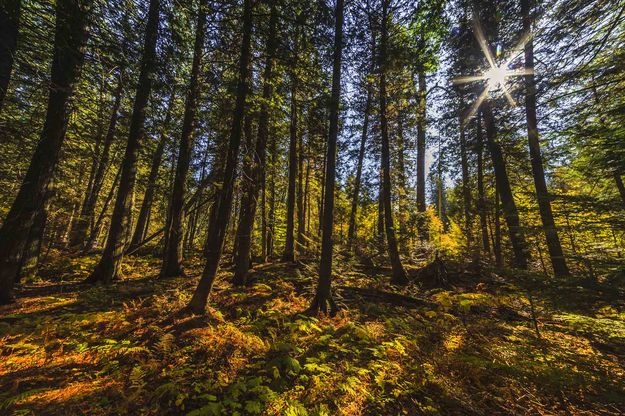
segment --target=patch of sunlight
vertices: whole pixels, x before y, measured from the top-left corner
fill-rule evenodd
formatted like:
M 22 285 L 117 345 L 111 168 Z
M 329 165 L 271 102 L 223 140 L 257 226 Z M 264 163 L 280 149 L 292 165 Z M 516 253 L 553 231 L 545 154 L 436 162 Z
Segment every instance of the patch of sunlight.
M 335 399 L 338 395 L 336 389 L 345 375 L 338 372 L 341 370 L 332 365 L 332 371 L 322 373 L 318 372 L 309 376 L 307 387 L 306 396 L 307 401 L 317 403 L 326 402 Z
M 122 383 L 117 381 L 100 379 L 95 381 L 74 382 L 62 387 L 44 390 L 28 396 L 15 402 L 16 405 L 26 405 L 40 407 L 54 405 L 59 405 L 70 402 L 76 402 L 88 396 L 114 388 L 121 389 Z
M 393 386 L 398 384 L 402 379 L 406 371 L 397 361 L 375 360 L 368 366 L 373 376 L 373 380 L 378 388 L 384 389 L 388 386 Z
M 55 297 L 51 296 L 39 298 L 35 301 L 24 302 L 21 306 L 20 313 L 4 315 L 4 319 L 20 319 L 20 325 L 28 325 L 32 319 L 30 315 L 34 313 L 39 313 L 48 312 L 63 308 L 71 305 L 76 304 L 76 298 Z
M 613 343 L 625 346 L 625 322 L 619 319 L 603 318 L 595 318 L 588 316 L 568 313 L 553 316 L 555 321 L 566 325 L 562 328 L 568 332 L 590 335 L 606 343 Z
M 305 310 L 308 306 L 309 299 L 289 293 L 287 297 L 276 297 L 270 300 L 266 303 L 266 307 L 273 310 L 278 311 L 284 314 L 289 314 L 294 312 L 292 311 L 301 311 Z
M 260 295 L 265 294 L 265 295 L 273 293 L 273 289 L 268 285 L 263 283 L 256 283 L 252 285 L 251 290 L 255 293 Z
M 359 377 L 351 376 L 346 378 L 343 382 L 339 384 L 339 389 L 343 394 L 337 401 L 336 403 L 339 409 L 338 414 L 348 416 L 364 414 L 366 401 L 372 395 L 369 391 L 369 382 Z
M 228 323 L 218 326 L 194 329 L 186 332 L 184 337 L 192 341 L 197 352 L 202 354 L 206 357 L 207 365 L 215 365 L 211 363 L 227 363 L 227 367 L 223 369 L 222 378 L 231 379 L 240 371 L 248 365 L 254 356 L 259 356 L 266 353 L 269 349 L 269 343 L 255 335 L 244 331 L 232 324 Z
M 268 348 L 267 344 L 259 337 L 253 334 L 244 331 L 239 327 L 230 323 L 210 328 L 200 328 L 186 332 L 190 335 L 196 336 L 196 343 L 206 346 L 212 345 L 217 348 L 221 347 L 230 346 L 252 352 L 265 352 Z
M 462 335 L 458 334 L 451 334 L 446 337 L 446 338 L 443 343 L 444 346 L 447 351 L 452 352 L 460 348 L 463 343 L 464 338 Z
M 380 341 L 386 332 L 386 327 L 383 323 L 376 321 L 372 321 L 365 323 L 365 327 L 370 337 L 376 341 Z

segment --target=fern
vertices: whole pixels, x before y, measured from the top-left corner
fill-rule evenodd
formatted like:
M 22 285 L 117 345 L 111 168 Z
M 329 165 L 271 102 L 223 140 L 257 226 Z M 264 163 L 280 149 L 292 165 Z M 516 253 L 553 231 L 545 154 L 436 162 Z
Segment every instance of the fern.
M 165 352 L 170 352 L 173 348 L 175 339 L 174 335 L 170 333 L 167 333 L 160 337 L 160 338 L 156 345 L 157 349 L 162 352 L 167 353 Z
M 0 410 L 5 410 L 14 405 L 32 396 L 47 390 L 46 388 L 37 388 L 39 389 L 34 389 L 26 391 L 10 397 L 0 402 Z
M 130 384 L 132 388 L 139 390 L 143 390 L 146 384 L 146 383 L 143 379 L 145 375 L 145 372 L 141 366 L 137 365 L 131 371 L 129 377 Z

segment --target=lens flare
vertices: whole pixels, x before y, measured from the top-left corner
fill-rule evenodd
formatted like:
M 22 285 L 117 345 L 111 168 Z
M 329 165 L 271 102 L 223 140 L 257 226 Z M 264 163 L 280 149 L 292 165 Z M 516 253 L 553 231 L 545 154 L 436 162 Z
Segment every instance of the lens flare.
M 488 86 L 489 90 L 494 91 L 499 90 L 505 84 L 506 78 L 509 75 L 507 70 L 505 68 L 497 67 L 492 67 L 485 72 L 484 76 L 488 82 Z
M 507 81 L 510 78 L 535 74 L 533 68 L 509 69 L 510 65 L 519 55 L 532 36 L 529 32 L 523 35 L 516 46 L 510 50 L 508 58 L 499 65 L 495 57 L 499 58 L 503 51 L 502 45 L 498 42 L 496 46 L 495 56 L 492 52 L 490 45 L 485 36 L 481 24 L 475 15 L 472 21 L 474 35 L 488 63 L 489 68 L 477 75 L 472 75 L 460 76 L 452 80 L 453 85 L 459 85 L 481 81 L 486 81 L 486 85 L 473 104 L 463 116 L 463 123 L 466 124 L 475 115 L 483 101 L 488 99 L 489 92 L 495 92 L 499 95 L 503 95 L 511 106 L 515 106 L 516 104 L 508 88 Z M 514 88 L 514 84 L 510 87 Z

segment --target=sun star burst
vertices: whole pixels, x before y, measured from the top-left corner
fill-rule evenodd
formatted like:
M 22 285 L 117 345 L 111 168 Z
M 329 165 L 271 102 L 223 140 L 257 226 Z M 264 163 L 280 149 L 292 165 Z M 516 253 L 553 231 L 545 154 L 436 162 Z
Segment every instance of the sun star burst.
M 496 60 L 493 54 L 484 34 L 479 20 L 474 15 L 473 22 L 473 32 L 490 67 L 478 75 L 461 76 L 452 80 L 454 85 L 458 85 L 480 81 L 486 81 L 485 87 L 464 117 L 463 122 L 465 124 L 475 115 L 484 100 L 487 99 L 490 93 L 497 94 L 502 93 L 510 105 L 515 107 L 516 103 L 512 96 L 508 87 L 508 82 L 510 78 L 528 75 L 534 73 L 533 69 L 509 69 L 510 65 L 515 58 L 522 52 L 525 45 L 529 40 L 531 35 L 528 33 L 524 35 L 516 46 L 510 53 L 510 56 L 502 64 L 497 64 Z
M 495 67 L 485 71 L 484 75 L 488 83 L 488 87 L 490 91 L 497 90 L 502 86 L 504 86 L 508 72 L 505 68 Z

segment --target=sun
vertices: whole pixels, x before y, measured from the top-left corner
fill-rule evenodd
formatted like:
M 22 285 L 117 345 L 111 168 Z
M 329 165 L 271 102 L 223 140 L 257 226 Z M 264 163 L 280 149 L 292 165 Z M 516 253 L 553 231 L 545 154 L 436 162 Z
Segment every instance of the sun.
M 490 67 L 477 75 L 472 75 L 460 76 L 452 80 L 453 85 L 459 85 L 469 83 L 486 81 L 486 85 L 475 101 L 462 118 L 465 125 L 476 113 L 484 100 L 491 96 L 503 95 L 509 104 L 514 107 L 516 104 L 509 90 L 508 79 L 515 77 L 519 77 L 534 74 L 534 68 L 508 69 L 513 61 L 523 52 L 523 48 L 532 36 L 530 32 L 524 34 L 517 45 L 510 51 L 509 56 L 504 62 L 498 63 L 493 54 L 478 19 L 475 16 L 472 20 L 473 26 L 473 32 L 480 47 Z M 501 53 L 499 43 L 497 49 L 497 58 Z
M 499 89 L 504 85 L 506 81 L 506 77 L 509 75 L 509 71 L 504 68 L 495 66 L 487 70 L 484 74 L 484 76 L 487 81 L 488 85 L 488 89 L 491 91 L 495 91 Z

